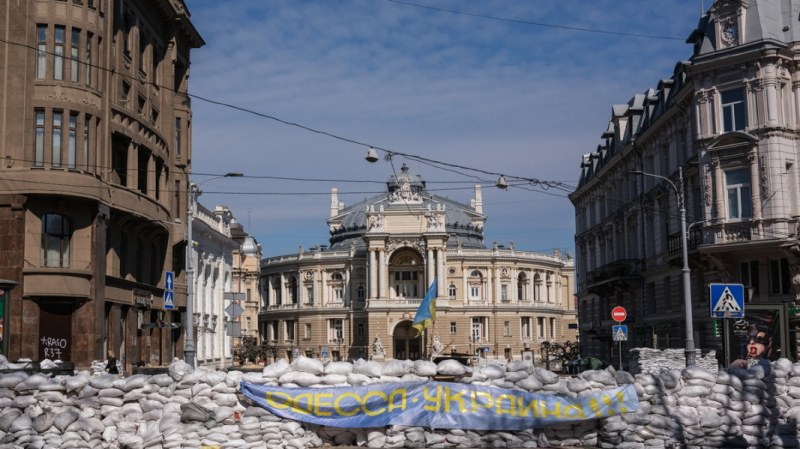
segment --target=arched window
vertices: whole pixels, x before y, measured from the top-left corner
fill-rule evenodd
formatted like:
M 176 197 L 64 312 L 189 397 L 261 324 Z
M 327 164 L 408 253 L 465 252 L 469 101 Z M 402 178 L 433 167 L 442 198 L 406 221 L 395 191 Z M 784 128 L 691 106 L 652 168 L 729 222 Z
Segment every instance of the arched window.
M 527 288 L 528 282 L 526 274 L 523 272 L 518 275 L 517 284 L 517 300 L 522 301 L 527 299 Z
M 473 270 L 470 274 L 468 281 L 469 289 L 469 300 L 482 300 L 482 287 L 483 281 L 481 272 L 478 270 Z
M 69 267 L 69 252 L 71 231 L 68 217 L 58 214 L 45 214 L 42 218 L 42 258 L 44 266 L 49 267 Z
M 450 299 L 455 299 L 457 292 L 456 285 L 451 283 L 449 286 L 448 291 L 448 295 Z
M 420 298 L 426 290 L 424 284 L 424 267 L 423 260 L 418 253 L 409 249 L 401 249 L 389 259 L 389 277 L 390 297 L 395 298 Z
M 536 273 L 534 276 L 533 299 L 535 301 L 542 301 L 542 288 L 543 282 L 540 273 Z
M 546 276 L 546 299 L 548 303 L 552 303 L 553 301 L 552 289 L 553 287 L 553 281 L 552 277 L 550 273 L 549 272 Z
M 344 301 L 344 287 L 345 287 L 343 275 L 339 272 L 335 272 L 331 274 L 331 279 L 328 284 L 330 289 L 329 291 L 331 296 L 330 301 L 338 303 Z

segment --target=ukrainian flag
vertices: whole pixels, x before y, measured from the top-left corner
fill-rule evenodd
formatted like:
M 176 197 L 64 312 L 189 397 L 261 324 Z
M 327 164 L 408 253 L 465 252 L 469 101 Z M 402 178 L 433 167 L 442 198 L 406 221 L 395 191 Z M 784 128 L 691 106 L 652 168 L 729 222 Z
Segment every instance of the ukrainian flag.
M 435 320 L 436 314 L 435 306 L 437 293 L 437 281 L 435 277 L 418 309 L 412 325 L 417 330 L 419 335 Z

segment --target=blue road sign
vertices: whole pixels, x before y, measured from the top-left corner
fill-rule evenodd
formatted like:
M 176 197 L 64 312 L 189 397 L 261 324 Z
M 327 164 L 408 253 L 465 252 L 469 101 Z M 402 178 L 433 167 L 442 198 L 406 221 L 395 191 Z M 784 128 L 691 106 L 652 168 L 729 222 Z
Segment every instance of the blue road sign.
M 165 290 L 171 291 L 174 290 L 174 272 L 170 271 L 166 271 L 165 274 Z
M 163 306 L 165 310 L 172 310 L 175 308 L 174 301 L 174 292 L 168 290 L 164 292 L 164 298 L 163 296 L 164 302 L 164 306 Z
M 612 331 L 613 341 L 628 341 L 628 329 L 627 325 L 612 325 Z
M 710 292 L 710 308 L 711 318 L 744 318 L 744 288 L 742 284 L 713 284 L 709 284 Z

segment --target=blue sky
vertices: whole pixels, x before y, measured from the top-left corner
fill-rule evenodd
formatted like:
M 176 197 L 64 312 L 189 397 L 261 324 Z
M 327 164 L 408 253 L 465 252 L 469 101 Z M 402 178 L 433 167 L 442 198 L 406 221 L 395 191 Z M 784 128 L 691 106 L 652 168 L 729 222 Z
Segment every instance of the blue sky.
M 677 62 L 691 57 L 691 46 L 683 42 L 698 23 L 703 0 L 535 0 L 523 1 L 411 0 L 407 2 L 384 0 L 186 0 L 192 20 L 207 44 L 191 54 L 190 92 L 193 98 L 193 181 L 202 182 L 215 174 L 242 172 L 245 178 L 214 179 L 202 185 L 201 203 L 208 207 L 225 205 L 262 245 L 265 257 L 296 252 L 300 245 L 327 244 L 331 187 L 337 187 L 346 206 L 384 190 L 388 176 L 405 163 L 428 182 L 428 190 L 468 204 L 476 182 L 483 185 L 486 245 L 513 243 L 518 250 L 551 252 L 554 248 L 574 252 L 574 210 L 564 191 L 521 185 L 504 191 L 491 187 L 498 177 L 480 171 L 528 179 L 564 183 L 570 191 L 576 186 L 582 154 L 594 152 L 609 121 L 612 104 L 621 104 L 670 77 Z M 391 160 L 371 164 L 363 160 L 368 144 L 397 154 Z M 414 155 L 469 169 L 445 170 L 400 156 Z M 624 34 L 658 36 L 646 38 Z

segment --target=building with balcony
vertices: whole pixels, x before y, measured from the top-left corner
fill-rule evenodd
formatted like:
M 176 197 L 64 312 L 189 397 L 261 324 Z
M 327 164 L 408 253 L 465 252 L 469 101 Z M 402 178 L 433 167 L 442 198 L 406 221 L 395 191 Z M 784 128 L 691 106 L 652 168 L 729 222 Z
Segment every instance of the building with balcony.
M 183 0 L 43 0 L 33 2 L 6 2 L 0 10 L 0 99 L 0 235 L 0 276 L 19 283 L 12 293 L 2 318 L 9 336 L 1 350 L 10 359 L 58 359 L 86 369 L 93 360 L 103 360 L 110 349 L 128 371 L 133 364 L 165 365 L 182 352 L 181 324 L 185 301 L 185 283 L 175 282 L 175 309 L 164 310 L 165 271 L 183 275 L 187 186 L 191 157 L 191 111 L 187 89 L 190 50 L 205 44 L 192 24 Z
M 231 225 L 235 221 L 229 209 L 222 206 L 216 206 L 213 212 L 195 201 L 193 213 L 193 242 L 190 254 L 195 272 L 193 278 L 194 296 L 193 319 L 196 347 L 196 365 L 223 368 L 231 364 L 233 343 L 232 326 L 233 321 L 225 309 L 231 305 L 231 300 L 225 300 L 225 294 L 233 291 L 233 253 L 239 249 L 239 244 L 232 238 Z
M 301 354 L 311 357 L 345 360 L 371 357 L 413 360 L 441 356 L 453 356 L 473 361 L 521 359 L 525 356 L 540 360 L 542 343 L 560 343 L 576 340 L 576 314 L 573 295 L 573 263 L 571 257 L 556 250 L 550 254 L 533 253 L 495 244 L 490 248 L 485 247 L 483 201 L 479 185 L 468 205 L 428 192 L 424 180 L 404 165 L 401 171 L 389 177 L 386 192 L 347 207 L 340 202 L 337 189 L 332 189 L 329 223 L 330 246 L 318 246 L 292 254 L 264 258 L 261 264 L 263 304 L 259 317 L 260 332 L 269 357 L 292 357 Z M 436 321 L 420 337 L 411 326 L 418 308 L 433 280 L 437 278 Z
M 799 156 L 800 144 L 800 72 L 797 65 L 800 27 L 796 26 L 800 1 L 714 1 L 686 41 L 693 46 L 689 59 L 677 62 L 671 77 L 624 103 L 611 106 L 611 117 L 596 150 L 582 157 L 579 186 L 570 197 L 576 209 L 576 272 L 583 354 L 616 361 L 618 344 L 612 341 L 611 309 L 619 304 L 627 309 L 628 341 L 621 346 L 627 361 L 627 349 L 636 347 L 685 348 L 688 321 L 693 325 L 692 337 L 698 349 L 721 351 L 723 364 L 742 356 L 739 346 L 723 344 L 726 338 L 747 338 L 747 329 L 756 324 L 768 324 L 773 335 L 772 358 L 782 356 L 797 359 L 797 302 L 800 292 L 799 226 L 800 208 Z M 711 284 L 743 284 L 745 319 L 712 318 Z M 691 320 L 686 319 L 682 281 L 682 248 L 686 244 L 690 270 Z M 682 241 L 680 205 L 686 208 L 687 240 Z

